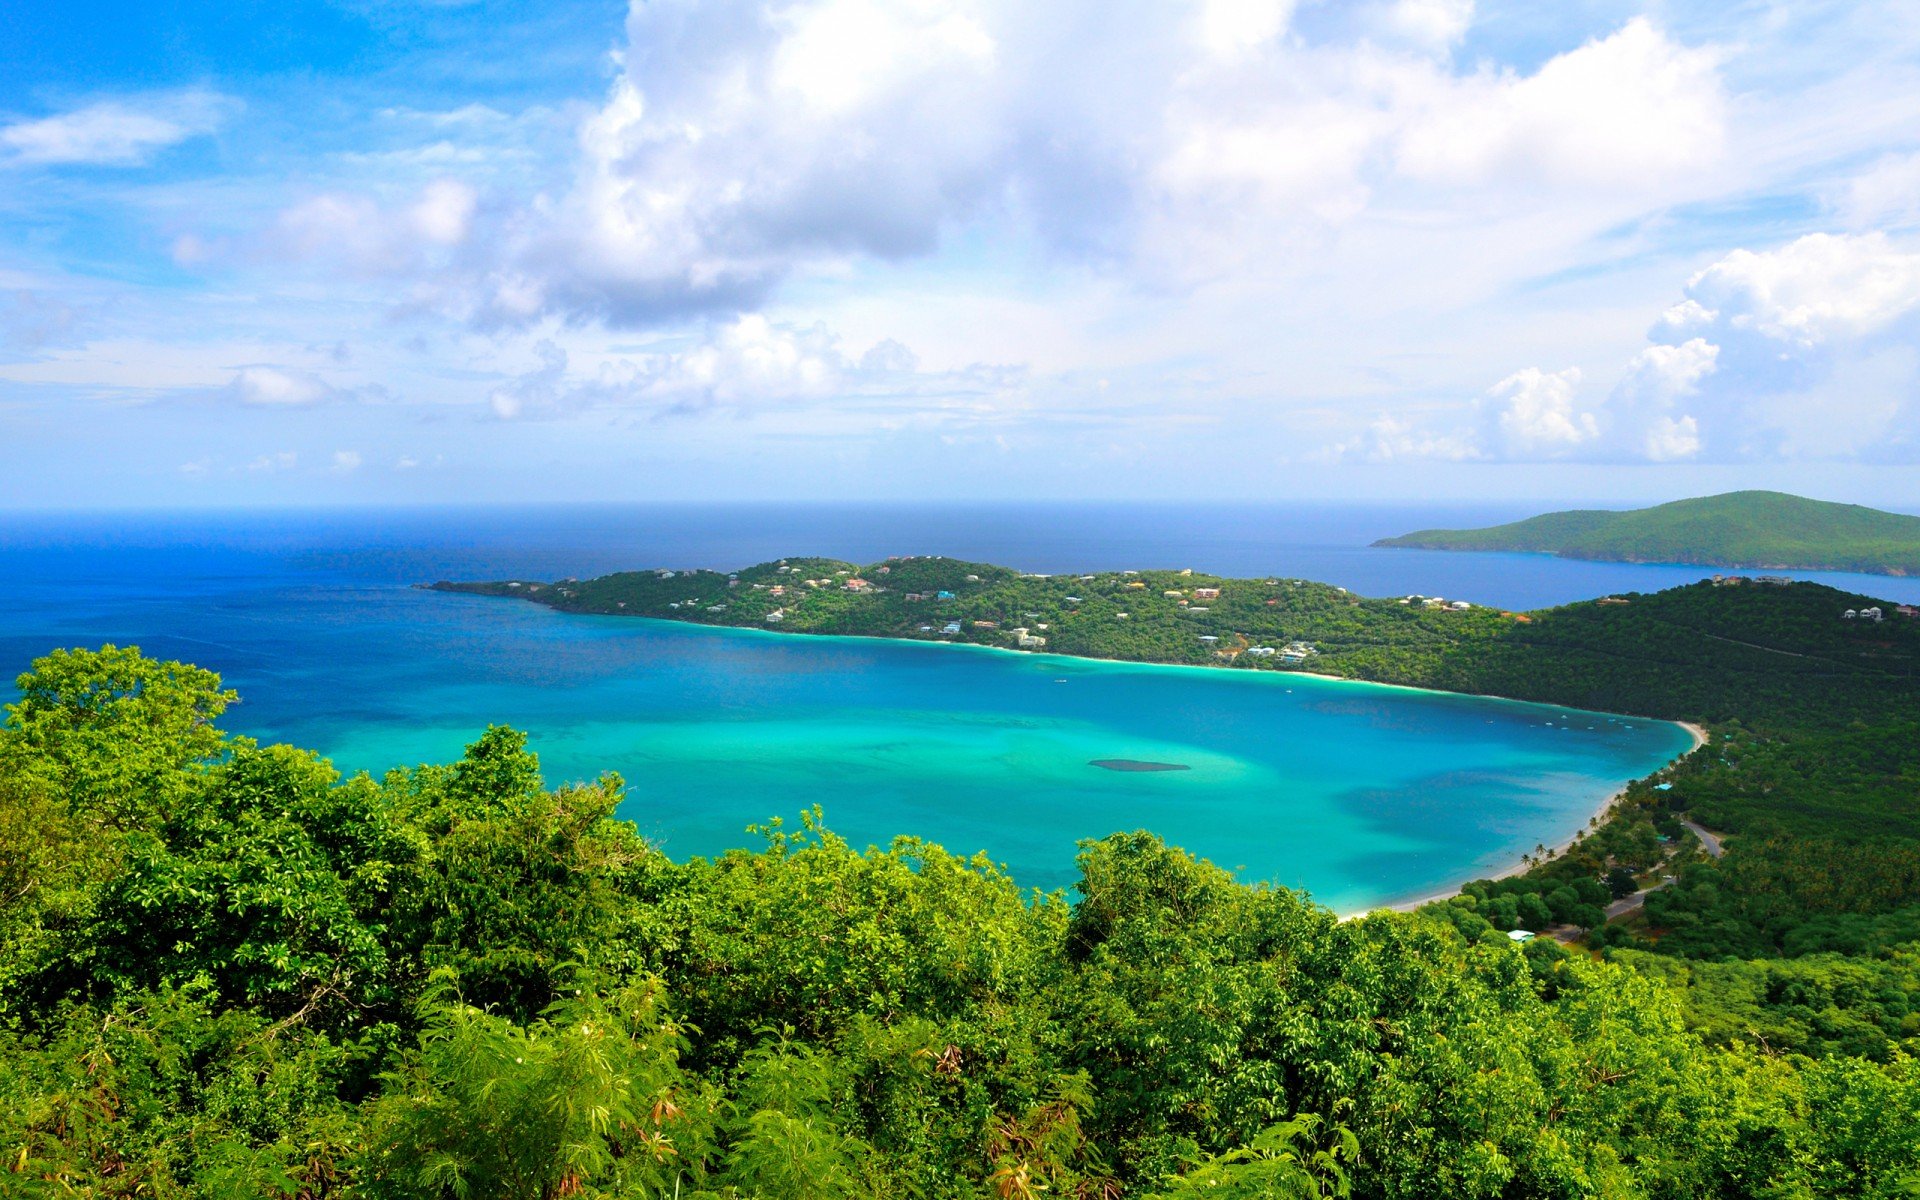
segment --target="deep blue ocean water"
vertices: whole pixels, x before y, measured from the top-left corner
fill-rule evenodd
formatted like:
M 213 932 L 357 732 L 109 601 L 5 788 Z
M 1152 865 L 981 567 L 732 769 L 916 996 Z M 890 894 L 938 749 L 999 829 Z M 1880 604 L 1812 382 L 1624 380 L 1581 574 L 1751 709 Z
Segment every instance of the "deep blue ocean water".
M 1546 557 L 1368 550 L 1371 539 L 1424 526 L 1482 524 L 1526 515 L 1518 508 L 1050 505 L 1016 506 L 671 506 L 0 517 L 0 675 L 8 678 L 53 646 L 124 643 L 219 670 L 244 698 L 223 723 L 234 731 L 319 749 L 347 771 L 453 758 L 491 720 L 528 729 L 551 783 L 620 771 L 630 789 L 623 813 L 677 856 L 749 844 L 744 825 L 822 804 L 830 826 L 861 845 L 909 832 L 1006 863 L 1021 882 L 1049 888 L 1070 882 L 1075 839 L 1147 827 L 1248 877 L 1303 887 L 1346 910 L 1443 887 L 1571 834 L 1611 790 L 1685 749 L 1684 733 L 1661 723 L 1295 677 L 1100 663 L 907 644 L 711 630 L 647 621 L 564 616 L 531 605 L 426 592 L 409 585 L 441 578 L 582 576 L 645 565 L 734 567 L 791 553 L 873 560 L 890 554 L 943 553 L 1041 571 L 1160 566 L 1321 579 L 1367 594 L 1432 593 L 1518 609 L 1690 581 L 1700 569 L 1564 562 Z M 1830 575 L 1828 581 L 1888 600 L 1920 600 L 1920 581 Z M 1088 766 L 1095 757 L 1184 762 L 1187 772 L 1125 775 Z

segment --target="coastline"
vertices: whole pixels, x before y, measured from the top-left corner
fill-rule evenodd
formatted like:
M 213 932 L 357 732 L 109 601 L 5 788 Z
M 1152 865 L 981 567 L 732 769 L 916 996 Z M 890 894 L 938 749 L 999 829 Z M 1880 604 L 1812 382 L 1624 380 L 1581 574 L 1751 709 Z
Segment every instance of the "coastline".
M 528 597 L 459 592 L 446 592 L 455 595 L 472 595 L 484 600 L 502 599 L 527 603 L 560 616 L 621 621 L 642 621 L 736 635 L 850 641 L 1007 655 L 1036 661 L 1055 660 L 1070 663 L 1095 663 L 1149 670 L 1206 672 L 1222 678 L 1268 681 L 1263 687 L 1278 681 L 1305 678 L 1336 684 L 1404 691 L 1420 694 L 1482 700 L 1675 725 L 1686 729 L 1703 745 L 1706 734 L 1696 726 L 1680 720 L 1487 693 L 1477 693 L 1359 678 L 1305 670 L 1239 668 L 1210 663 L 1175 663 L 1048 651 L 1021 650 L 1013 647 L 876 634 L 821 633 L 795 629 L 720 624 L 658 615 L 569 611 Z
M 1374 907 L 1369 910 L 1339 913 L 1341 919 L 1352 919 L 1380 911 L 1411 912 L 1427 904 L 1446 900 L 1460 894 L 1466 880 L 1458 886 Z M 1686 730 L 1692 739 L 1692 745 L 1673 761 L 1678 761 L 1706 746 L 1710 739 L 1708 732 L 1695 722 L 1671 721 Z M 1501 880 L 1523 874 L 1532 867 L 1523 856 L 1493 874 L 1477 875 L 1473 879 Z M 1626 793 L 1625 786 L 1608 795 L 1591 816 L 1603 824 Z M 1594 827 L 1591 821 L 1571 836 L 1548 848 L 1548 854 L 1557 855 L 1569 849 Z
M 653 622 L 720 633 L 778 638 L 812 638 L 973 651 L 1071 663 L 1093 663 L 1138 669 L 1206 672 L 1222 678 L 1264 679 L 1266 687 L 1299 677 L 1330 683 L 1397 690 L 1426 695 L 1493 701 L 1499 703 L 1628 718 L 1677 726 L 1686 731 L 1692 743 L 1668 762 L 1667 767 L 1708 744 L 1709 733 L 1696 723 L 1631 713 L 1619 713 L 1540 701 L 1362 679 L 1304 670 L 1253 670 L 1206 663 L 1157 663 L 1142 660 L 1023 650 L 1010 647 L 876 634 L 846 634 L 714 624 L 694 620 L 639 614 L 571 612 L 529 597 L 450 592 L 483 600 L 507 599 L 532 604 L 558 616 Z M 1342 921 L 1381 911 L 1409 912 L 1421 906 L 1458 895 L 1464 883 L 1477 879 L 1506 879 L 1522 874 L 1531 867 L 1522 855 L 1491 874 L 1476 874 L 1443 890 L 1354 910 L 1335 910 Z M 1605 797 L 1590 816 L 1603 823 L 1626 792 L 1625 784 Z M 1549 848 L 1552 854 L 1563 853 L 1595 826 L 1589 821 Z

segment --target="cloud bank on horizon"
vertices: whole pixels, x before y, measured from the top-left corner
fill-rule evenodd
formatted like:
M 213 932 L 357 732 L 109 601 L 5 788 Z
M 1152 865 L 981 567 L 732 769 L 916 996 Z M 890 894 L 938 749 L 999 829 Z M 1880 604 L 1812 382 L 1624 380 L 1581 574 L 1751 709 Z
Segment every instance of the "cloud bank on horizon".
M 1711 472 L 1859 474 L 1920 464 L 1920 18 L 1904 3 L 1537 4 L 1436 0 L 1208 0 L 1120 7 L 1083 0 L 637 0 L 628 11 L 572 0 L 535 19 L 513 6 L 302 2 L 287 6 L 284 38 L 234 36 L 216 10 L 133 20 L 82 69 L 59 52 L 89 36 L 54 13 L 0 79 L 0 276 L 0 503 L 230 499 L 1089 494 L 1272 494 L 1288 480 L 1365 480 L 1374 491 L 1471 490 L 1489 467 L 1532 469 L 1541 480 L 1643 465 L 1682 490 Z

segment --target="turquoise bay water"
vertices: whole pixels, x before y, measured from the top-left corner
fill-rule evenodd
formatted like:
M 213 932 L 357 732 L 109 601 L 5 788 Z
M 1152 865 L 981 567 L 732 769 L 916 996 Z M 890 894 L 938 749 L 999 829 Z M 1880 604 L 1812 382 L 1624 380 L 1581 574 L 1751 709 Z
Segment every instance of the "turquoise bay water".
M 287 730 L 288 735 L 325 746 L 346 769 L 444 758 L 488 718 L 530 729 L 551 778 L 580 778 L 613 766 L 627 778 L 632 795 L 622 812 L 673 854 L 711 853 L 741 843 L 745 824 L 822 804 L 830 827 L 860 845 L 912 833 L 964 853 L 983 849 L 1024 883 L 1048 888 L 1070 883 L 1076 839 L 1143 827 L 1249 878 L 1308 888 L 1322 901 L 1346 910 L 1428 891 L 1505 865 L 1535 845 L 1568 837 L 1621 782 L 1666 762 L 1689 744 L 1685 731 L 1664 723 L 1309 678 L 1132 665 L 864 640 L 709 630 L 641 620 L 567 617 L 511 602 L 441 598 L 496 622 L 590 660 L 561 687 L 456 681 L 410 691 L 404 708 Z M 1114 758 L 1185 764 L 1186 772 L 1121 773 L 1090 765 Z
M 1071 882 L 1076 840 L 1143 827 L 1252 879 L 1302 887 L 1342 911 L 1424 893 L 1506 865 L 1526 850 L 1570 836 L 1612 790 L 1686 749 L 1685 731 L 1660 722 L 1291 676 L 1105 663 L 937 646 L 709 629 L 630 619 L 563 616 L 529 604 L 412 590 L 406 583 L 436 577 L 575 573 L 670 559 L 618 540 L 646 534 L 610 525 L 585 553 L 561 553 L 543 536 L 477 538 L 455 518 L 393 530 L 334 519 L 323 527 L 223 533 L 202 520 L 146 537 L 74 527 L 58 537 L 0 539 L 0 576 L 11 602 L 0 618 L 0 673 L 10 674 L 53 645 L 131 644 L 219 669 L 244 697 L 224 723 L 236 731 L 319 749 L 348 771 L 452 758 L 491 721 L 529 730 L 550 783 L 619 771 L 630 789 L 623 813 L 677 857 L 750 844 L 745 825 L 823 805 L 829 826 L 860 846 L 914 833 L 963 854 L 983 850 L 1024 884 L 1050 888 Z M 1118 773 L 1089 765 L 1098 758 L 1183 763 L 1181 772 Z

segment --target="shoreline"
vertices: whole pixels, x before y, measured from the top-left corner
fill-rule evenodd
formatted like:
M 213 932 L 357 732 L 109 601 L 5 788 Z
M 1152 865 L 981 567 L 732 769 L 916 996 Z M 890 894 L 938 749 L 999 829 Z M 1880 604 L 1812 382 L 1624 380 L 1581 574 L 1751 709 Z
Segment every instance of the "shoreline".
M 1706 733 L 1689 722 L 1634 713 L 1587 708 L 1553 701 L 1533 700 L 1490 693 L 1476 693 L 1299 670 L 1246 668 L 1207 663 L 1174 663 L 1047 651 L 1024 650 L 1012 647 L 878 634 L 822 633 L 793 629 L 717 624 L 682 618 L 640 614 L 568 611 L 529 597 L 451 591 L 442 594 L 469 595 L 485 600 L 502 599 L 527 603 L 561 616 L 626 621 L 648 621 L 670 626 L 753 636 L 871 642 L 1007 655 L 1032 660 L 1054 659 L 1070 663 L 1093 663 L 1153 670 L 1209 672 L 1223 678 L 1279 680 L 1301 678 L 1355 686 L 1398 690 L 1419 694 L 1491 701 L 1674 725 L 1687 729 L 1701 745 Z M 432 591 L 427 585 L 409 585 Z
M 1709 743 L 1708 732 L 1696 723 L 1631 713 L 1610 712 L 1550 702 L 1354 678 L 1304 670 L 1260 670 L 1203 663 L 1165 663 L 1048 651 L 1036 652 L 1009 647 L 875 634 L 845 634 L 714 624 L 693 620 L 642 614 L 571 612 L 529 597 L 450 591 L 446 594 L 467 595 L 484 600 L 507 599 L 532 604 L 558 616 L 643 621 L 715 632 L 786 638 L 817 638 L 965 650 L 1071 663 L 1095 663 L 1146 669 L 1208 672 L 1220 677 L 1267 678 L 1274 682 L 1299 676 L 1328 683 L 1397 690 L 1419 694 L 1489 701 L 1634 719 L 1678 726 L 1689 734 L 1691 745 L 1658 770 L 1664 770 Z M 1342 921 L 1382 911 L 1409 912 L 1423 905 L 1458 895 L 1465 883 L 1480 879 L 1501 880 L 1522 874 L 1531 868 L 1522 855 L 1492 874 L 1477 874 L 1447 889 L 1350 911 L 1334 910 Z M 1626 783 L 1604 798 L 1591 817 L 1603 823 L 1626 792 Z M 1563 853 L 1595 826 L 1589 821 L 1549 848 L 1551 854 Z
M 1342 920 L 1358 918 L 1378 911 L 1411 912 L 1428 904 L 1449 899 L 1460 894 L 1465 883 L 1480 879 L 1498 881 L 1523 874 L 1532 867 L 1523 857 L 1512 862 L 1496 873 L 1476 876 L 1451 888 L 1358 911 L 1337 914 Z M 1703 727 L 1694 722 L 1672 721 L 1686 730 L 1692 739 L 1692 745 L 1668 764 L 1670 766 L 1707 745 L 1711 737 Z M 1627 788 L 1623 786 L 1608 796 L 1592 814 L 1592 818 L 1602 824 L 1625 795 Z M 1547 848 L 1547 854 L 1557 855 L 1569 849 L 1596 826 L 1590 821 L 1568 838 Z

